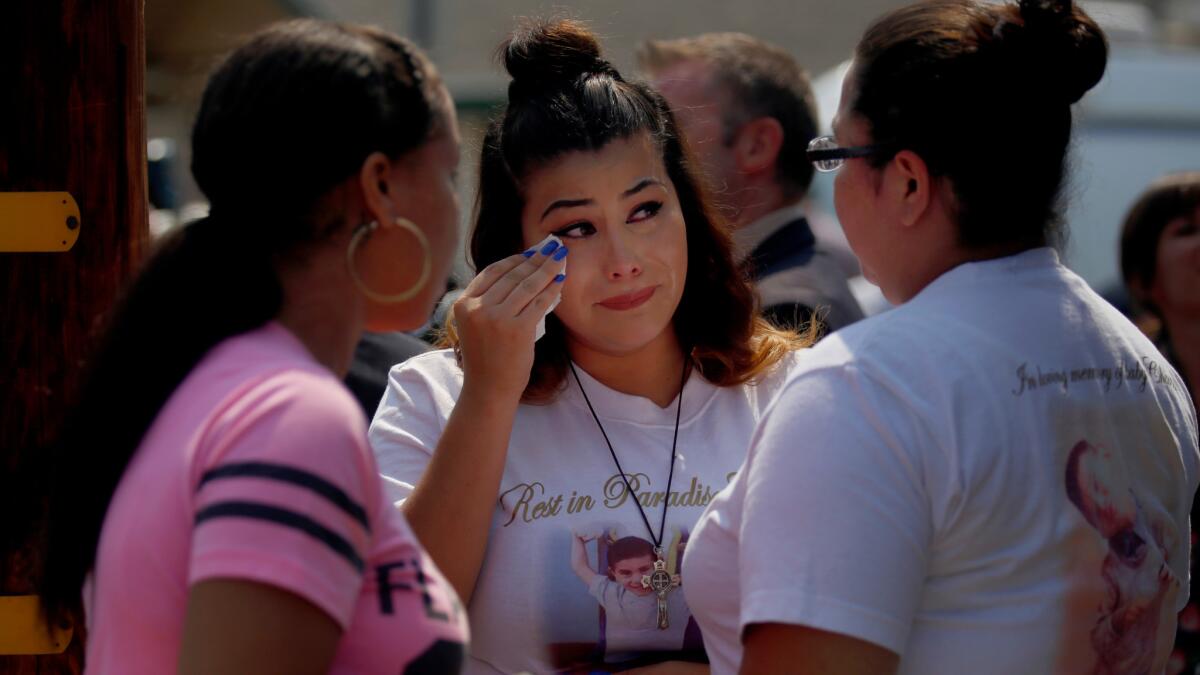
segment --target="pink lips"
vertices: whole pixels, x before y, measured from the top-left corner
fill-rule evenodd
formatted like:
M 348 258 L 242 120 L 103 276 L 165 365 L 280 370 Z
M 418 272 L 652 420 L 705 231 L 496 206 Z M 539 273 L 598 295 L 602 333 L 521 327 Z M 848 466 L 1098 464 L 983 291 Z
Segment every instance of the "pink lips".
M 606 308 L 618 311 L 624 311 L 636 308 L 648 301 L 657 290 L 657 286 L 652 286 L 644 289 L 626 294 L 610 297 L 598 303 L 596 303 Z

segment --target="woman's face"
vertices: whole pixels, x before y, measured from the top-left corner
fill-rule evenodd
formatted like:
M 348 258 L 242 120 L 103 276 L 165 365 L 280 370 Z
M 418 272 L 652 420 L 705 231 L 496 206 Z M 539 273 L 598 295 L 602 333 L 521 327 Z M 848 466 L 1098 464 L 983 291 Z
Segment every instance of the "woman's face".
M 1194 316 L 1200 314 L 1200 262 L 1200 208 L 1196 208 L 1191 214 L 1173 219 L 1165 227 L 1158 241 L 1157 254 L 1157 264 L 1154 281 L 1151 290 L 1151 298 L 1167 317 L 1174 315 L 1187 315 Z
M 572 152 L 535 171 L 525 181 L 525 206 L 522 215 L 522 232 L 526 248 L 534 245 L 550 234 L 556 234 L 568 248 L 567 269 L 560 305 L 554 311 L 567 330 L 568 339 L 589 349 L 616 356 L 630 354 L 667 334 L 684 289 L 688 265 L 686 230 L 678 199 L 657 148 L 644 133 L 631 138 L 614 140 L 597 151 Z
M 645 555 L 619 561 L 615 566 L 609 568 L 616 582 L 624 586 L 636 595 L 643 596 L 653 593 L 652 589 L 647 588 L 642 585 L 642 579 L 653 571 L 653 556 Z
M 388 194 L 397 195 L 394 216 L 410 220 L 428 239 L 428 250 L 423 252 L 412 234 L 396 227 L 380 227 L 371 234 L 369 243 L 360 246 L 361 274 L 370 287 L 385 293 L 409 288 L 418 281 L 423 255 L 429 257 L 430 274 L 418 295 L 411 300 L 393 305 L 370 303 L 367 326 L 371 330 L 412 330 L 424 324 L 430 315 L 434 304 L 440 297 L 458 244 L 458 224 L 459 214 L 456 184 L 456 175 L 459 162 L 459 133 L 454 108 L 447 95 L 446 118 L 438 132 L 425 143 L 397 160 L 388 180 Z M 405 258 L 399 258 L 397 252 L 404 252 Z
M 845 160 L 837 171 L 834 181 L 834 202 L 837 215 L 851 248 L 860 261 L 864 277 L 887 292 L 884 285 L 885 275 L 880 274 L 880 268 L 889 258 L 888 247 L 881 242 L 878 225 L 880 214 L 877 207 L 878 177 L 866 158 L 852 158 Z M 873 143 L 868 122 L 852 109 L 857 92 L 856 68 L 852 66 L 844 79 L 839 106 L 832 125 L 835 140 L 840 147 L 864 146 Z

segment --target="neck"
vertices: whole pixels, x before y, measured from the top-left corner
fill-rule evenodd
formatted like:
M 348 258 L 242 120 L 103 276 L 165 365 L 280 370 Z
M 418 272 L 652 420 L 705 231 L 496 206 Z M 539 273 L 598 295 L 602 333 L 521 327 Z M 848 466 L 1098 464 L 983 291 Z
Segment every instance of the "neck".
M 300 265 L 279 270 L 284 293 L 284 305 L 277 320 L 300 340 L 317 361 L 340 377 L 344 376 L 348 369 L 365 323 L 364 304 L 352 288 L 348 288 L 337 272 L 337 265 L 322 265 L 313 261 L 308 265 Z M 355 300 L 348 302 L 347 297 L 352 293 Z
M 736 211 L 734 219 L 735 228 L 742 228 L 754 222 L 760 218 L 779 209 L 800 202 L 796 199 L 788 199 L 779 185 L 772 181 L 755 181 L 740 188 L 734 193 L 726 196 L 732 198 Z
M 965 252 L 961 251 L 946 250 L 943 254 L 924 257 L 925 264 L 915 263 L 910 265 L 909 269 L 905 271 L 899 282 L 884 290 L 884 294 L 888 301 L 894 304 L 901 304 L 909 301 L 941 276 L 962 264 L 972 261 L 972 257 Z
M 672 327 L 668 326 L 659 337 L 634 352 L 617 355 L 600 351 L 568 337 L 568 351 L 573 361 L 595 379 L 611 389 L 626 394 L 648 398 L 660 407 L 667 408 L 680 392 L 680 380 L 684 362 L 683 351 Z
M 965 248 L 957 244 L 958 232 L 956 224 L 948 220 L 932 224 L 929 228 L 940 228 L 940 235 L 935 231 L 932 237 L 909 241 L 909 249 L 896 255 L 896 259 L 905 261 L 907 268 L 904 273 L 906 283 L 898 286 L 896 297 L 888 297 L 889 301 L 898 304 L 909 300 L 942 275 L 965 263 L 985 261 L 1014 255 L 1044 244 L 1015 243 L 976 248 Z
M 1175 355 L 1194 402 L 1200 400 L 1197 395 L 1200 388 L 1200 315 L 1182 316 L 1169 316 L 1165 322 L 1167 326 L 1168 335 Z

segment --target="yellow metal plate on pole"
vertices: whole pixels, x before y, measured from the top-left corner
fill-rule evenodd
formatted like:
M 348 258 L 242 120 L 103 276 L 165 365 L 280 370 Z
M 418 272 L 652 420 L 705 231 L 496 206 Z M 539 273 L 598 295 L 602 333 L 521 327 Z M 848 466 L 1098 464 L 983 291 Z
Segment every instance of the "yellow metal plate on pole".
M 39 596 L 33 595 L 22 595 L 20 596 L 0 596 L 0 655 L 29 655 L 62 653 L 70 643 L 73 635 L 73 628 L 69 626 L 48 630 L 42 619 Z
M 64 252 L 70 250 L 78 239 L 81 223 L 79 207 L 73 197 L 68 192 L 0 192 L 0 252 Z

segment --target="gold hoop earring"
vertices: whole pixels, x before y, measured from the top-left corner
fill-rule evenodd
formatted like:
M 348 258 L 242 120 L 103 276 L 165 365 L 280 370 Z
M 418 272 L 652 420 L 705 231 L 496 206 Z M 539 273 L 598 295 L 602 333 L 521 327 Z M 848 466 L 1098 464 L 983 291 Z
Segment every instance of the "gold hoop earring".
M 372 221 L 357 228 L 353 235 L 347 250 L 347 261 L 351 277 L 358 290 L 369 299 L 382 304 L 393 304 L 406 301 L 416 296 L 427 283 L 431 274 L 431 264 L 430 247 L 427 237 L 412 221 L 402 218 L 396 218 L 394 224 L 412 235 L 418 242 L 422 250 L 422 264 L 419 277 L 413 285 L 400 293 L 390 294 L 381 293 L 368 287 L 359 275 L 355 263 L 355 253 L 364 236 L 368 237 L 380 227 L 377 221 Z

